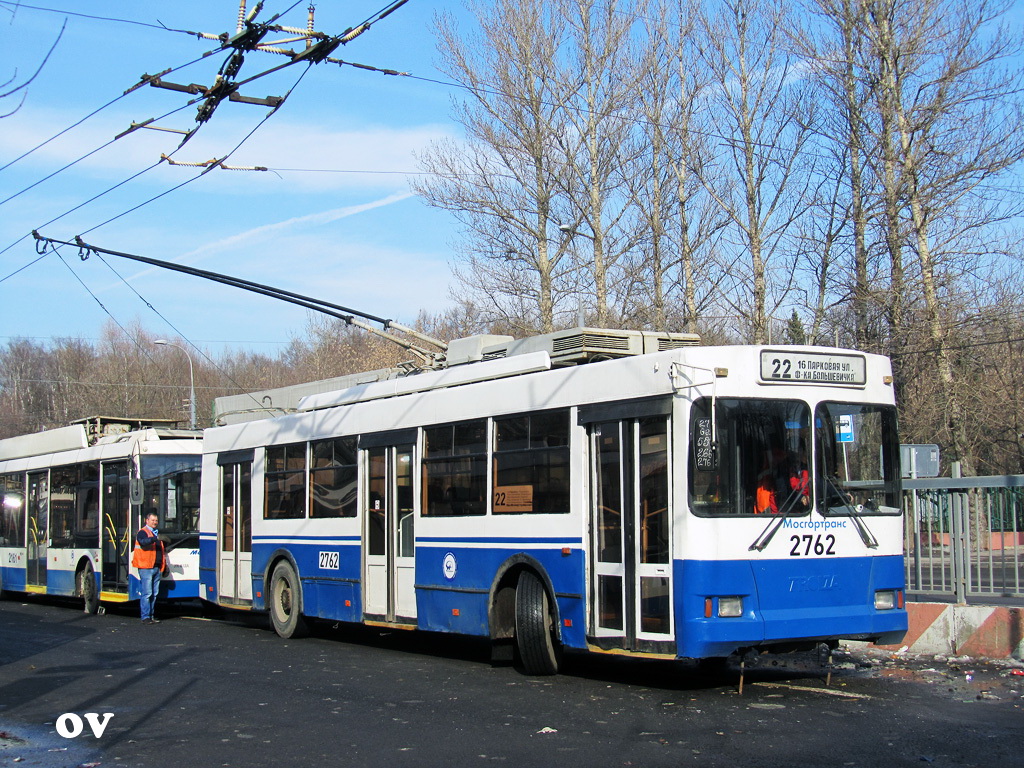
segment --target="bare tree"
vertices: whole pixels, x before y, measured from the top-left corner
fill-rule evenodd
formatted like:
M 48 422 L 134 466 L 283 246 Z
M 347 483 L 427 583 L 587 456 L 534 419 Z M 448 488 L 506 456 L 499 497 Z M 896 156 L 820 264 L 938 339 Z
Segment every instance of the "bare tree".
M 863 9 L 861 0 L 805 0 L 801 6 L 805 12 L 789 36 L 794 50 L 809 67 L 817 96 L 829 107 L 821 111 L 817 126 L 821 136 L 821 150 L 832 162 L 819 164 L 819 173 L 825 178 L 817 188 L 829 193 L 818 197 L 819 223 L 814 227 L 817 237 L 808 241 L 821 253 L 816 274 L 817 293 L 814 304 L 814 329 L 821 329 L 832 283 L 838 293 L 836 301 L 850 301 L 854 320 L 852 337 L 856 348 L 872 351 L 884 351 L 873 320 L 873 299 L 879 287 L 888 286 L 889 280 L 880 281 L 872 269 L 868 238 L 873 179 L 867 171 L 868 159 L 875 147 L 866 123 L 871 91 L 862 75 L 864 36 L 861 29 Z M 900 275 L 901 254 L 896 247 L 897 283 Z M 849 252 L 852 263 L 844 264 L 843 252 Z M 852 240 L 852 247 L 841 245 Z
M 570 218 L 568 202 L 558 181 L 561 170 L 556 140 L 564 125 L 563 102 L 556 79 L 558 50 L 566 42 L 565 21 L 561 14 L 542 0 L 501 1 L 470 6 L 479 30 L 462 38 L 452 18 L 442 15 L 437 23 L 443 71 L 466 88 L 469 97 L 455 105 L 455 119 L 466 129 L 466 140 L 438 142 L 420 158 L 423 168 L 431 174 L 412 185 L 429 204 L 452 211 L 465 228 L 468 268 L 460 272 L 466 286 L 482 297 L 493 318 L 525 330 L 552 331 L 558 314 L 563 282 L 571 277 L 572 267 L 567 256 L 569 242 L 557 226 Z
M 0 102 L 9 99 L 18 99 L 18 103 L 10 107 L 0 114 L 0 118 L 7 117 L 13 114 L 21 107 L 26 97 L 28 88 L 40 74 L 59 43 L 66 27 L 66 19 L 56 38 L 35 71 L 27 78 L 19 82 L 17 68 L 6 81 L 0 84 Z
M 699 316 L 715 299 L 718 282 L 717 266 L 711 254 L 716 239 L 727 219 L 703 187 L 694 169 L 706 165 L 709 156 L 707 116 L 698 109 L 706 85 L 704 72 L 692 50 L 696 5 L 690 0 L 662 0 L 649 8 L 645 17 L 646 49 L 641 60 L 635 123 L 638 151 L 624 182 L 635 210 L 641 235 L 634 253 L 625 261 L 639 286 L 635 292 L 637 305 L 632 317 L 642 325 L 697 333 Z
M 1013 57 L 1020 53 L 1019 37 L 996 25 L 1010 7 L 1006 3 L 969 0 L 926 0 L 912 4 L 890 0 L 865 0 L 864 31 L 869 42 L 870 68 L 874 81 L 878 136 L 885 159 L 882 180 L 886 203 L 886 230 L 895 236 L 905 231 L 915 255 L 928 339 L 935 350 L 935 366 L 947 419 L 946 435 L 966 474 L 973 472 L 964 404 L 957 387 L 954 359 L 949 346 L 941 285 L 944 272 L 955 267 L 969 274 L 978 244 L 975 234 L 1022 210 L 1019 201 L 1010 198 L 1009 172 L 1024 156 L 1024 114 L 1019 96 L 1024 80 Z
M 812 105 L 803 98 L 803 84 L 795 77 L 794 62 L 787 52 L 783 30 L 787 22 L 783 3 L 779 0 L 724 0 L 713 15 L 702 14 L 698 52 L 714 81 L 714 89 L 709 91 L 705 107 L 719 118 L 718 129 L 722 140 L 716 163 L 700 170 L 702 182 L 730 218 L 734 247 L 749 259 L 749 269 L 740 271 L 738 258 L 730 259 L 734 308 L 748 320 L 752 341 L 763 344 L 769 337 L 769 297 L 778 308 L 791 286 L 791 255 L 786 253 L 787 238 L 803 204 L 802 195 L 809 171 L 801 167 L 802 151 L 809 137 Z
M 587 268 L 594 309 L 593 318 L 598 327 L 610 325 L 612 303 L 619 304 L 616 323 L 620 323 L 629 299 L 630 274 L 618 271 L 640 237 L 629 195 L 625 193 L 624 172 L 629 172 L 643 153 L 643 145 L 635 141 L 634 115 L 642 70 L 633 33 L 637 10 L 629 0 L 553 0 L 552 5 L 566 19 L 569 42 L 566 65 L 561 68 L 559 88 L 568 130 L 558 132 L 564 157 L 563 189 L 574 210 L 568 229 L 574 236 L 572 244 L 589 252 Z

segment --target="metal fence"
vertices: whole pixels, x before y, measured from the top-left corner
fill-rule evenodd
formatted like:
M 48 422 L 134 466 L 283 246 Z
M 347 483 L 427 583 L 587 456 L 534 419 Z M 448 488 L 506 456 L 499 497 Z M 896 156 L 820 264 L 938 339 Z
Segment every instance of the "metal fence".
M 1024 475 L 984 477 L 919 479 L 903 479 L 907 591 L 910 599 L 931 600 L 952 600 L 959 603 L 1001 602 L 1024 605 Z

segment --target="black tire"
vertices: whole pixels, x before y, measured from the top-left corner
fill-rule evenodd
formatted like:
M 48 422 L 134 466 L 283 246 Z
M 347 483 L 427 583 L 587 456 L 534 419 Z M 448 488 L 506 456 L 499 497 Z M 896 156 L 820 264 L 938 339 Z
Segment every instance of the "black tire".
M 269 597 L 270 601 L 269 609 L 272 622 L 276 633 L 284 639 L 305 637 L 309 632 L 308 624 L 301 614 L 302 604 L 301 584 L 293 566 L 286 560 L 277 564 L 273 569 L 270 581 Z
M 79 588 L 78 592 L 83 600 L 83 609 L 86 614 L 95 614 L 99 611 L 100 605 L 100 599 L 96 584 L 95 575 L 91 563 L 87 563 L 78 573 L 79 581 Z
M 516 627 L 516 644 L 523 670 L 527 675 L 553 675 L 558 671 L 559 661 L 558 645 L 555 636 L 554 622 L 546 589 L 538 577 L 532 571 L 523 571 L 519 578 L 516 593 L 515 623 Z

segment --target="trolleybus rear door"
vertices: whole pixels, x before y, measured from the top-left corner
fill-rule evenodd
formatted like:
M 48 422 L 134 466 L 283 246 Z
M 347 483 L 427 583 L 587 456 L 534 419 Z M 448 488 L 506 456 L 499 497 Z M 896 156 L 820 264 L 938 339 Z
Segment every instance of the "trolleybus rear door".
M 367 507 L 364 525 L 365 578 L 364 583 L 364 611 L 367 616 L 389 622 L 412 623 L 416 615 L 415 588 L 414 508 L 415 501 L 413 464 L 414 447 L 412 443 L 372 445 L 364 450 L 363 466 L 365 470 L 364 496 Z
M 219 562 L 218 595 L 220 600 L 234 604 L 246 605 L 252 602 L 252 549 L 251 494 L 252 460 L 221 464 L 221 497 L 219 543 L 218 552 Z
M 47 581 L 47 554 L 49 530 L 49 486 L 48 471 L 30 473 L 28 477 L 28 527 L 26 543 L 27 547 L 27 586 L 45 588 Z M 43 588 L 34 591 L 45 591 Z
M 129 565 L 131 557 L 132 539 L 129 535 L 129 476 L 127 462 L 117 462 L 102 465 L 101 528 L 102 571 L 102 590 L 127 594 Z
M 590 425 L 593 490 L 592 543 L 592 632 L 600 644 L 632 650 L 667 651 L 673 635 L 671 603 L 671 538 L 669 501 L 668 420 L 665 416 L 656 415 L 594 423 Z

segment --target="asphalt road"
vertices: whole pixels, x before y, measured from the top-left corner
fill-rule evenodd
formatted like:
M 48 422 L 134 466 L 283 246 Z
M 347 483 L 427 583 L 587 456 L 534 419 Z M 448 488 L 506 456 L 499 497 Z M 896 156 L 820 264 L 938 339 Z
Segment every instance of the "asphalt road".
M 486 645 L 474 639 L 323 625 L 311 639 L 281 641 L 261 616 L 238 615 L 209 621 L 196 609 L 165 618 L 159 625 L 143 627 L 129 608 L 92 617 L 65 603 L 0 600 L 0 767 L 125 766 L 171 768 L 290 766 L 645 766 L 1024 766 L 1024 680 L 1007 665 L 990 665 L 976 660 L 894 659 L 860 650 L 841 657 L 829 689 L 813 655 L 762 657 L 748 673 L 740 696 L 736 664 L 709 670 L 687 664 L 580 655 L 565 657 L 563 674 L 549 678 L 528 678 L 512 667 L 490 665 Z M 83 719 L 83 735 L 66 740 L 56 730 L 75 724 L 66 714 L 113 713 L 98 739 Z

